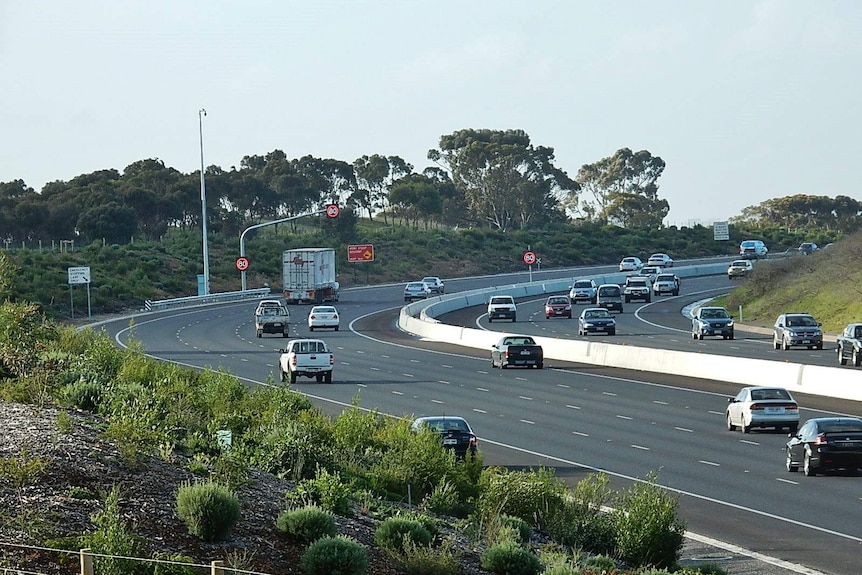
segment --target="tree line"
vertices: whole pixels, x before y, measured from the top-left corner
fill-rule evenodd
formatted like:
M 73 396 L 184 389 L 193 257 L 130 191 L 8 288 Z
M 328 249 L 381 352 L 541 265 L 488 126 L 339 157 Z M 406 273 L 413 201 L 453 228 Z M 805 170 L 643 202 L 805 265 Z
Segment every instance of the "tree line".
M 338 203 L 348 216 L 382 219 L 383 223 L 415 226 L 482 227 L 504 231 L 541 228 L 550 223 L 599 223 L 639 229 L 659 229 L 671 206 L 659 196 L 659 180 L 666 166 L 662 159 L 645 150 L 634 152 L 626 147 L 591 164 L 584 164 L 574 178 L 555 165 L 554 148 L 534 145 L 524 130 L 462 130 L 441 136 L 438 147 L 427 152 L 432 165 L 419 172 L 399 156 L 365 155 L 352 162 L 309 156 L 289 159 L 282 150 L 243 157 L 238 168 L 226 170 L 212 164 L 205 171 L 208 229 L 235 236 L 249 224 L 292 216 L 321 208 L 328 203 Z M 133 238 L 158 240 L 169 230 L 201 227 L 200 171 L 185 174 L 154 158 L 133 162 L 120 173 L 114 169 L 100 170 L 65 181 L 51 181 L 38 193 L 21 180 L 0 183 L 0 239 L 18 244 L 60 239 L 105 240 L 111 243 L 126 243 Z M 746 208 L 738 221 L 756 225 L 829 226 L 840 233 L 859 229 L 860 203 L 848 197 L 792 196 Z

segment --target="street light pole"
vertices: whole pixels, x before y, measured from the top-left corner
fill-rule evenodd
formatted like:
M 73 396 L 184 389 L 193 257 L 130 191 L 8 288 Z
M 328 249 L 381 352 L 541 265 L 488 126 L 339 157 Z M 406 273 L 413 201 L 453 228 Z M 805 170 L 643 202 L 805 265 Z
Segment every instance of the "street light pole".
M 203 260 L 203 272 L 204 278 L 203 295 L 209 295 L 210 291 L 210 283 L 208 253 L 207 232 L 206 198 L 205 191 L 204 158 L 202 130 L 202 117 L 206 115 L 206 110 L 202 108 L 199 112 L 200 155 L 201 159 L 200 187 L 200 191 L 202 210 L 202 238 Z

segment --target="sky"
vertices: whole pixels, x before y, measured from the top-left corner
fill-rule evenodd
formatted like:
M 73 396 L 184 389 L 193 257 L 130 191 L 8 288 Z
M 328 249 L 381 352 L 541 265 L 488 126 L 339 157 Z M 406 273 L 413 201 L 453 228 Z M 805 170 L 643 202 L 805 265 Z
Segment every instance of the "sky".
M 133 162 L 153 157 L 186 174 L 200 169 L 201 129 L 205 164 L 239 168 L 242 157 L 282 150 L 291 158 L 309 155 L 352 162 L 365 154 L 398 155 L 420 170 L 431 165 L 426 152 L 438 146 L 440 136 L 462 129 L 524 129 L 534 144 L 555 149 L 555 165 L 575 178 L 580 167 L 612 155 L 619 149 L 646 150 L 667 162 L 658 193 L 670 203 L 666 225 L 709 224 L 732 217 L 764 200 L 798 194 L 861 197 L 858 174 L 862 120 L 862 2 L 855 0 L 593 0 L 438 0 L 172 1 L 158 0 L 0 0 L 0 183 L 21 179 L 38 192 L 46 183 L 104 169 L 122 170 Z

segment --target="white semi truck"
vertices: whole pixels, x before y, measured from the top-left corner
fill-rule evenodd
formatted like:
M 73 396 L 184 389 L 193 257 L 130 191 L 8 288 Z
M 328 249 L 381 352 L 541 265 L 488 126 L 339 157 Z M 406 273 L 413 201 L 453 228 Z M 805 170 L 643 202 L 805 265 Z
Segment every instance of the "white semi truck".
M 336 279 L 336 256 L 334 248 L 300 248 L 287 250 L 283 254 L 283 293 L 287 304 L 338 302 L 339 284 Z

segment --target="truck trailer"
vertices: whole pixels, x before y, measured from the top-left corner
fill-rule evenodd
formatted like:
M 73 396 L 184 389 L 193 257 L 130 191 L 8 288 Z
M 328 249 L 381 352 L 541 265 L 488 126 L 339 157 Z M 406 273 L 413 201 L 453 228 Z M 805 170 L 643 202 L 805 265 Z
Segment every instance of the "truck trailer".
M 287 304 L 338 302 L 339 284 L 336 280 L 336 257 L 334 248 L 300 248 L 283 251 L 283 293 Z

